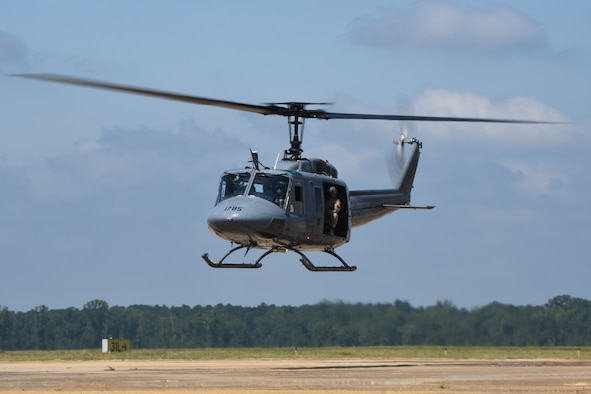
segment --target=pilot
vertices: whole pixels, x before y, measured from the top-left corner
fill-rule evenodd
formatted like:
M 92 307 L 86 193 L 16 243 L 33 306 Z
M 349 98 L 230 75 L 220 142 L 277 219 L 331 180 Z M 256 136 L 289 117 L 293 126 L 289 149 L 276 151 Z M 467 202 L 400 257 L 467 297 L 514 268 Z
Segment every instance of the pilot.
M 338 222 L 338 216 L 341 209 L 341 202 L 338 196 L 337 188 L 334 186 L 330 186 L 328 190 L 328 199 L 326 207 L 326 213 L 325 224 L 327 227 L 327 233 L 330 235 L 334 235 L 334 231 Z
M 285 201 L 286 187 L 286 183 L 283 181 L 281 181 L 277 183 L 274 202 L 280 207 L 283 207 Z
M 240 195 L 244 193 L 245 189 L 245 185 L 243 181 L 240 176 L 241 175 L 236 174 L 234 178 L 232 179 L 233 191 L 232 195 Z
M 274 192 L 274 186 L 271 181 L 267 181 L 263 183 L 263 193 L 262 197 L 267 200 L 271 202 L 274 202 L 274 197 L 275 199 Z

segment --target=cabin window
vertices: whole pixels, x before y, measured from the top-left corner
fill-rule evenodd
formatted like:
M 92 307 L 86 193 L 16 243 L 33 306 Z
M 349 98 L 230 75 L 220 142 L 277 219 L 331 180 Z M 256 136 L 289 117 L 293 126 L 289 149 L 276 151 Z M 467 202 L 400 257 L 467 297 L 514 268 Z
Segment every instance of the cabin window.
M 293 191 L 290 196 L 289 209 L 290 213 L 299 214 L 304 214 L 303 201 L 303 188 L 301 184 L 294 184 Z
M 322 212 L 323 210 L 322 190 L 323 189 L 319 187 L 315 187 L 314 189 L 315 201 L 315 208 L 316 212 Z

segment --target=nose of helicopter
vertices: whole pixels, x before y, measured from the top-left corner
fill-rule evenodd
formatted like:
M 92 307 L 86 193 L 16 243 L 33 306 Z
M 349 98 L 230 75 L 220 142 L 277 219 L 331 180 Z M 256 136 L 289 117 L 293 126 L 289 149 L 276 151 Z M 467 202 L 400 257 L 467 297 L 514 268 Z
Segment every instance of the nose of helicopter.
M 259 198 L 238 196 L 219 203 L 210 213 L 207 220 L 208 226 L 213 233 L 222 238 L 237 243 L 247 243 L 257 238 L 273 238 L 280 234 L 285 224 L 285 215 L 283 210 L 271 202 Z

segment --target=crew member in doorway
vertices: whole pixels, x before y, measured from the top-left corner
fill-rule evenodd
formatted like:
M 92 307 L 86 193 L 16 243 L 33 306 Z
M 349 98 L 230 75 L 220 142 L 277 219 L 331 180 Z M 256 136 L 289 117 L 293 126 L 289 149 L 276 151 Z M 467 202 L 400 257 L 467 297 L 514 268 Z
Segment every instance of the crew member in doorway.
M 327 226 L 327 233 L 330 235 L 334 235 L 334 231 L 337 225 L 338 221 L 338 216 L 341 209 L 341 202 L 338 197 L 337 188 L 334 186 L 330 186 L 328 192 L 329 190 L 329 199 L 327 203 L 327 207 L 326 216 L 325 222 Z

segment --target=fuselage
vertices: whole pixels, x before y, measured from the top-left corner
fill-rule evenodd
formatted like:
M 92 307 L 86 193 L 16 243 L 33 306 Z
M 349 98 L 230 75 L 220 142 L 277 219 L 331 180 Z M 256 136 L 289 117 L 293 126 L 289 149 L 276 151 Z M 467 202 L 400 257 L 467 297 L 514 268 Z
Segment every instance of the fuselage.
M 241 170 L 226 171 L 221 175 L 216 203 L 208 217 L 208 226 L 214 234 L 233 243 L 252 247 L 282 251 L 291 248 L 302 250 L 323 250 L 328 247 L 335 248 L 349 241 L 350 237 L 351 219 L 348 203 L 348 191 L 345 182 L 330 176 L 302 171 L 299 166 L 294 169 L 270 169 L 245 171 Z M 337 192 L 337 197 L 340 201 L 340 211 L 336 212 L 337 222 L 334 227 L 328 227 L 326 216 L 333 213 L 334 203 L 329 191 L 332 186 Z
M 345 182 L 339 179 L 336 167 L 319 159 L 302 159 L 296 161 L 284 160 L 274 169 L 245 169 L 225 171 L 221 176 L 215 205 L 208 216 L 208 227 L 216 235 L 232 243 L 248 247 L 279 251 L 294 249 L 305 251 L 318 251 L 331 250 L 349 242 L 352 228 L 368 223 L 390 213 L 410 203 L 410 189 L 393 189 L 349 191 Z M 414 178 L 415 165 L 410 169 Z

